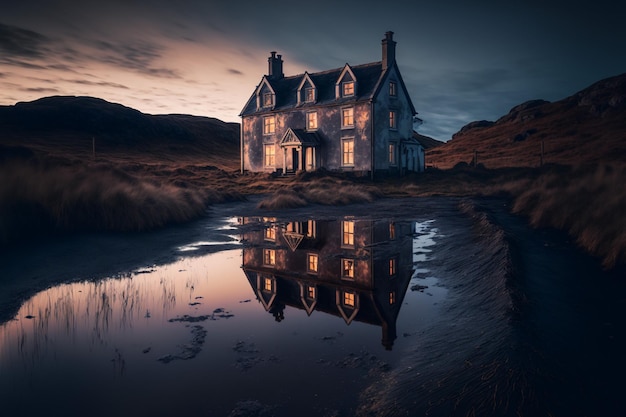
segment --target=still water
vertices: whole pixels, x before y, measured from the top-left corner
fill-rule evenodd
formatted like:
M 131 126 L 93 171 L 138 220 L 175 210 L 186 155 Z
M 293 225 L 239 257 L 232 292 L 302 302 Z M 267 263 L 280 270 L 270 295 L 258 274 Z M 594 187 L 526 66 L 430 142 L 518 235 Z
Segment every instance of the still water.
M 626 409 L 617 392 L 615 373 L 624 371 L 623 319 L 597 315 L 597 304 L 619 302 L 619 295 L 589 296 L 590 307 L 580 298 L 591 280 L 608 280 L 613 291 L 625 288 L 588 259 L 566 271 L 570 286 L 558 295 L 564 280 L 559 274 L 547 285 L 542 281 L 575 250 L 557 238 L 531 231 L 501 208 L 487 218 L 459 210 L 458 200 L 435 199 L 381 204 L 375 209 L 353 208 L 257 214 L 248 207 L 231 206 L 194 225 L 136 238 L 136 247 L 152 245 L 156 256 L 128 256 L 127 237 L 91 237 L 88 243 L 96 252 L 84 252 L 86 238 L 72 238 L 62 246 L 63 253 L 76 252 L 57 264 L 33 255 L 31 265 L 23 265 L 24 277 L 45 275 L 51 268 L 61 270 L 62 282 L 28 297 L 11 319 L 0 325 L 0 405 L 10 416 L 163 416 L 189 414 L 207 416 L 471 415 L 475 411 L 496 415 L 541 414 L 621 415 Z M 517 240 L 505 235 L 498 222 L 506 225 Z M 61 250 L 51 242 L 37 249 Z M 601 348 L 612 358 L 598 360 Z M 110 266 L 117 257 L 121 267 Z M 586 395 L 584 402 L 571 396 Z M 106 266 L 95 259 L 107 258 Z

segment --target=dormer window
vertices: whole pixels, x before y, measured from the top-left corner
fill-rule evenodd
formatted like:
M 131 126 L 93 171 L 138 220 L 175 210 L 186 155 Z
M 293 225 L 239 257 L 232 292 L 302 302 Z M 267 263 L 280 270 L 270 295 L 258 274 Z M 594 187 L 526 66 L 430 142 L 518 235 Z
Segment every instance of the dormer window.
M 315 89 L 310 87 L 305 89 L 304 100 L 305 102 L 310 103 L 315 101 Z
M 263 107 L 272 107 L 274 103 L 274 96 L 271 92 L 267 92 L 263 94 Z
M 347 81 L 349 82 L 344 82 L 342 85 L 342 96 L 345 97 L 354 96 L 355 92 L 355 86 L 353 81 Z

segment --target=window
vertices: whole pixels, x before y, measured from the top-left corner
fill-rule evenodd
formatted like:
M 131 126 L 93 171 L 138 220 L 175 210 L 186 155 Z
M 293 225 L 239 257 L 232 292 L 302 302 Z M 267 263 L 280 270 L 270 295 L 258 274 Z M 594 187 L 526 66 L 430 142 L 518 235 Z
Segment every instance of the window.
M 307 271 L 310 272 L 317 273 L 318 271 L 318 256 L 317 254 L 309 253 L 307 257 Z
M 264 147 L 264 163 L 266 167 L 273 167 L 275 164 L 275 145 L 273 144 L 265 144 Z
M 390 111 L 389 114 L 389 125 L 390 129 L 397 129 L 397 112 L 395 111 Z
M 265 116 L 264 119 L 263 131 L 264 135 L 270 135 L 275 133 L 275 124 L 276 124 L 275 120 L 275 116 Z
M 263 290 L 267 292 L 273 292 L 273 279 L 265 276 L 263 286 Z
M 356 262 L 352 259 L 342 259 L 342 273 L 341 277 L 345 279 L 353 279 L 354 277 L 354 262 Z
M 307 286 L 307 298 L 311 299 L 315 299 L 316 297 L 316 288 L 313 286 Z
M 396 258 L 391 258 L 389 261 L 389 273 L 390 277 L 392 277 L 396 275 L 397 271 L 397 262 Z
M 392 165 L 396 165 L 396 144 L 394 143 L 389 143 L 389 164 Z
M 343 108 L 342 111 L 342 128 L 347 128 L 354 127 L 354 109 L 351 107 L 347 108 Z
M 352 96 L 355 94 L 354 88 L 355 86 L 353 81 L 348 81 L 350 82 L 345 82 L 342 84 L 343 94 L 341 94 L 345 97 Z
M 263 94 L 263 107 L 271 107 L 273 104 L 274 99 L 274 95 L 270 92 L 267 92 Z
M 396 300 L 396 293 L 394 292 L 390 292 L 389 295 L 389 304 L 391 305 L 395 304 Z
M 276 239 L 276 232 L 275 227 L 271 226 L 269 226 L 265 228 L 264 239 L 270 241 L 275 241 Z
M 318 126 L 317 121 L 317 112 L 308 112 L 306 115 L 307 120 L 306 127 L 307 125 L 307 130 L 316 130 Z
M 354 166 L 354 139 L 343 139 L 342 142 L 342 166 Z
M 396 82 L 392 81 L 389 84 L 389 95 L 392 97 L 396 97 L 397 95 L 397 86 Z
M 395 223 L 391 222 L 389 225 L 389 239 L 391 240 L 395 240 L 396 236 L 396 234 Z
M 346 291 L 344 291 L 343 294 L 343 302 L 344 306 L 351 307 L 353 308 L 355 305 L 355 293 Z
M 314 102 L 315 100 L 315 89 L 310 87 L 305 89 L 305 96 L 304 101 L 307 102 Z
M 275 256 L 276 256 L 275 251 L 274 249 L 264 249 L 263 264 L 267 266 L 274 266 L 276 261 Z
M 317 229 L 316 226 L 316 221 L 314 220 L 308 220 L 307 222 L 307 226 L 306 237 L 309 238 L 315 238 Z
M 342 246 L 354 246 L 354 221 L 342 221 Z

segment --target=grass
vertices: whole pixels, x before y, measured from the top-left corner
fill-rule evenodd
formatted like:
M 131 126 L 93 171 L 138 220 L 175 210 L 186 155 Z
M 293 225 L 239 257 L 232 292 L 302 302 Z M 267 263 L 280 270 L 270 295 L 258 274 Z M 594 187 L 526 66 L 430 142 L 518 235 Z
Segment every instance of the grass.
M 279 209 L 300 207 L 312 204 L 335 205 L 369 202 L 388 197 L 508 195 L 513 201 L 513 212 L 526 216 L 534 227 L 551 227 L 567 231 L 581 247 L 601 259 L 607 269 L 626 261 L 626 167 L 609 165 L 577 167 L 551 166 L 536 169 L 522 168 L 492 169 L 461 167 L 449 170 L 432 170 L 411 176 L 371 181 L 338 173 L 319 171 L 278 179 L 268 174 L 239 174 L 235 163 L 222 161 L 210 166 L 210 159 L 202 155 L 165 159 L 127 155 L 94 161 L 73 159 L 5 149 L 0 155 L 0 245 L 43 232 L 102 231 L 142 231 L 191 220 L 203 216 L 209 204 L 242 199 L 251 194 L 268 195 L 257 205 L 261 209 Z

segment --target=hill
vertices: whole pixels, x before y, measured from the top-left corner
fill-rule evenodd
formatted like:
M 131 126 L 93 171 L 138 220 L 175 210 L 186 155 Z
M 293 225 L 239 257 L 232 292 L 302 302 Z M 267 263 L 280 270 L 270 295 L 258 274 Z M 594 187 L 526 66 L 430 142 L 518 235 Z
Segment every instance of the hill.
M 553 103 L 542 100 L 532 100 L 513 107 L 508 114 L 495 121 L 476 121 L 465 126 L 444 145 L 426 151 L 427 165 L 445 169 L 463 162 L 472 164 L 475 154 L 479 163 L 489 168 L 512 167 L 536 167 L 543 163 L 574 165 L 593 163 L 623 163 L 626 157 L 626 74 L 602 80 L 571 96 Z
M 24 147 L 54 155 L 65 156 L 91 156 L 95 140 L 97 153 L 105 153 L 110 156 L 133 152 L 135 156 L 170 157 L 196 155 L 205 155 L 231 167 L 239 159 L 239 125 L 235 123 L 226 123 L 214 118 L 175 114 L 165 115 L 148 115 L 134 109 L 93 97 L 55 96 L 40 99 L 30 102 L 21 102 L 11 106 L 0 106 L 0 144 Z
M 446 143 L 435 139 L 428 136 L 423 135 L 415 131 L 413 131 L 413 138 L 417 140 L 423 147 L 426 150 L 445 144 L 443 143 Z

